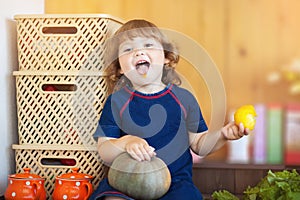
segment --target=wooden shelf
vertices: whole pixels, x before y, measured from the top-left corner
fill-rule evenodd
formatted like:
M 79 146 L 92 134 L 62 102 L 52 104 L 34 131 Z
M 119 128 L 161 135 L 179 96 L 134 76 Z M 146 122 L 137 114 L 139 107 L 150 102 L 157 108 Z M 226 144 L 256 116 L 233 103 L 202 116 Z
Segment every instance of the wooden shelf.
M 281 164 L 276 165 L 266 164 L 241 164 L 233 163 L 215 162 L 205 162 L 201 163 L 194 163 L 194 164 L 193 168 L 198 169 L 196 168 L 207 169 L 265 169 L 278 170 L 285 169 L 286 167 L 285 165 Z
M 239 197 L 241 197 L 248 186 L 254 187 L 262 178 L 266 176 L 269 170 L 276 171 L 281 171 L 285 169 L 291 170 L 292 169 L 300 170 L 300 166 L 273 165 L 267 164 L 236 164 L 212 162 L 204 162 L 202 163 L 195 163 L 193 167 L 193 180 L 195 184 L 202 193 L 205 199 L 210 199 L 209 198 L 214 191 L 222 190 L 226 190 L 234 194 Z

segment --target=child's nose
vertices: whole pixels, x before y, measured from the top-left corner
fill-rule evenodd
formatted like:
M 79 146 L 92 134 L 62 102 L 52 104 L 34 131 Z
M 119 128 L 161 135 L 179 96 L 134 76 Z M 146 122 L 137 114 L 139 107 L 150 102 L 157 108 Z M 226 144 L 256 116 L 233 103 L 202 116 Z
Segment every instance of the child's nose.
M 144 55 L 144 53 L 143 49 L 137 49 L 135 52 L 135 56 L 139 56 Z

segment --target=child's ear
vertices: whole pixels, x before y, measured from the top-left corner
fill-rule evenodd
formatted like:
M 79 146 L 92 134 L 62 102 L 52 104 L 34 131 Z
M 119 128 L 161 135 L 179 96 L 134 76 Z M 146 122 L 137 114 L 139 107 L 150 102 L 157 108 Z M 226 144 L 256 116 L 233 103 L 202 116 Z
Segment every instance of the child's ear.
M 119 71 L 120 74 L 124 74 L 123 70 L 120 68 Z
M 170 61 L 168 58 L 165 58 L 164 64 L 167 65 L 171 62 Z

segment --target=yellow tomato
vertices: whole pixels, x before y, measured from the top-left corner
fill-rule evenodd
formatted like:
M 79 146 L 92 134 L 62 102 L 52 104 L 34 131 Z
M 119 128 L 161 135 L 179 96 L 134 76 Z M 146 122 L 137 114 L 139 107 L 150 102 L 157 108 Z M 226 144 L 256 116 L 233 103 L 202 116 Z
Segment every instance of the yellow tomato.
M 257 115 L 255 109 L 253 105 L 244 105 L 237 109 L 235 113 L 234 114 L 234 120 L 237 125 L 241 124 L 242 122 L 245 128 L 249 128 L 249 130 L 253 130 L 255 126 L 256 122 L 256 117 Z

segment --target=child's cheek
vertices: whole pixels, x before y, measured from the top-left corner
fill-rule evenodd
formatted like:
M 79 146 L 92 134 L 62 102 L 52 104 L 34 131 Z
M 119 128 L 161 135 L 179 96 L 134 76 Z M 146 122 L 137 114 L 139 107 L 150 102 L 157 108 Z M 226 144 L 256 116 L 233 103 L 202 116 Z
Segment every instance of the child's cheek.
M 127 56 L 124 55 L 119 57 L 119 62 L 122 70 L 125 74 L 128 70 L 129 71 L 133 69 L 132 63 L 131 65 L 129 58 L 128 60 Z

